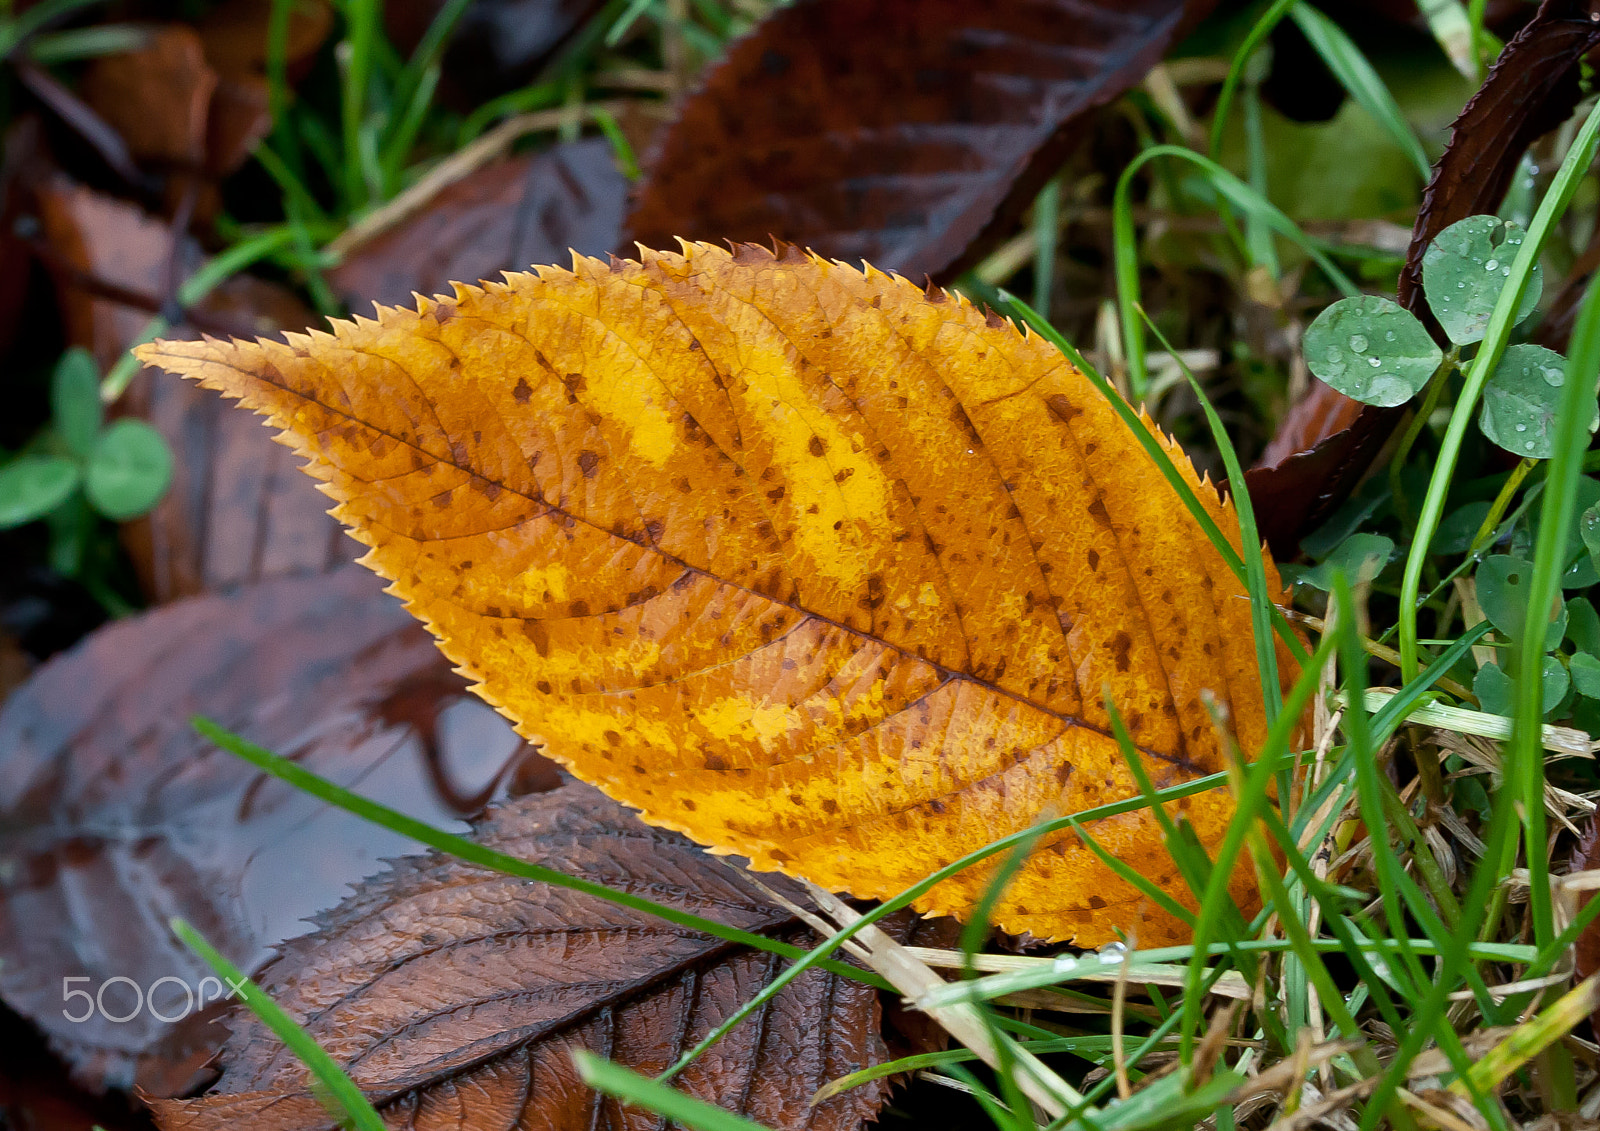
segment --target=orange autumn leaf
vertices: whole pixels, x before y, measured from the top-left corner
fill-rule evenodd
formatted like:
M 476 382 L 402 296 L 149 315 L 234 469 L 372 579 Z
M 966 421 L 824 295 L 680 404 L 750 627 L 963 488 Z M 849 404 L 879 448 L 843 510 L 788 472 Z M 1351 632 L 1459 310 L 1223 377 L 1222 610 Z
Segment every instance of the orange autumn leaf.
M 1247 751 L 1266 735 L 1247 600 L 1240 585 L 1109 405 L 1048 343 L 956 297 L 814 257 L 686 243 L 682 254 L 644 251 L 642 262 L 585 259 L 492 283 L 281 342 L 155 342 L 138 356 L 236 397 L 283 429 L 379 572 L 487 699 L 576 774 L 660 824 L 713 847 L 860 897 L 888 897 L 965 853 L 1034 822 L 1137 795 L 1102 704 L 1109 689 L 1158 788 L 1223 768 L 1205 695 L 1215 696 Z M 1000 902 L 995 921 L 1007 930 L 1098 945 L 1125 929 L 1149 946 L 1185 932 L 1068 833 L 1042 842 Z M 1183 901 L 1191 903 L 1147 810 L 1095 823 L 1101 844 Z M 1177 802 L 1207 846 L 1220 841 L 1233 805 L 1221 789 Z M 922 910 L 967 913 L 993 871 L 977 867 L 933 890 Z M 1234 511 L 1173 452 L 1219 525 L 1238 538 Z M 1255 899 L 1242 871 L 1234 894 Z

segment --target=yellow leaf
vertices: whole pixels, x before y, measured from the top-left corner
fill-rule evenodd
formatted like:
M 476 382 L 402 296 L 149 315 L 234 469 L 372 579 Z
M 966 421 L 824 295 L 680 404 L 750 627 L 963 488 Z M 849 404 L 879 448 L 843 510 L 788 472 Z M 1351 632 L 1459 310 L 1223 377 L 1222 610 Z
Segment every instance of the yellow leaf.
M 482 286 L 282 342 L 156 342 L 138 355 L 240 399 L 284 430 L 380 573 L 487 699 L 576 774 L 657 822 L 714 847 L 861 897 L 888 897 L 970 850 L 1037 821 L 1136 795 L 1102 702 L 1108 688 L 1159 787 L 1223 768 L 1204 695 L 1214 695 L 1248 752 L 1266 733 L 1244 591 L 1108 404 L 1049 344 L 955 297 L 813 257 L 687 243 L 682 254 L 643 252 L 643 262 L 583 260 Z M 1004 929 L 1095 945 L 1125 929 L 1146 946 L 1181 937 L 1183 929 L 1065 833 L 1039 847 L 999 905 Z M 1189 903 L 1151 815 L 1140 810 L 1093 826 L 1105 847 Z M 1207 846 L 1218 843 L 1233 808 L 1223 790 L 1178 802 Z M 923 910 L 967 913 L 993 871 L 979 867 L 934 889 Z M 1219 525 L 1238 536 L 1232 508 L 1195 481 Z M 1241 872 L 1236 896 L 1255 899 Z

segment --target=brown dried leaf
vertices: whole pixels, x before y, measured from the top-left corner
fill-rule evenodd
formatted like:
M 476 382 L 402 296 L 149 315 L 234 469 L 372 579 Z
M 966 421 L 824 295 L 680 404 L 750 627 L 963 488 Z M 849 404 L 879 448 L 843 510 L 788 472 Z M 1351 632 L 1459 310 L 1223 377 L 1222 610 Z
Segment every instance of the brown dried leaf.
M 1017 0 L 981 5 L 964 0 L 803 0 L 778 10 L 737 44 L 687 101 L 654 155 L 628 224 L 630 240 L 654 247 L 671 246 L 674 238 L 768 242 L 774 236 L 850 262 L 865 260 L 915 278 L 949 276 L 981 255 L 986 243 L 1012 221 L 1081 137 L 1084 115 L 1138 82 L 1183 31 L 1212 8 L 1211 0 Z
M 1421 266 L 1424 250 L 1441 231 L 1461 218 L 1496 210 L 1528 145 L 1569 118 L 1580 96 L 1579 71 L 1583 57 L 1600 43 L 1600 22 L 1593 17 L 1589 0 L 1544 0 L 1534 18 L 1511 40 L 1476 93 L 1453 124 L 1451 138 L 1424 193 L 1398 289 L 1398 301 L 1431 327 L 1436 326 L 1421 293 Z M 1318 383 L 1311 394 L 1291 411 L 1262 461 L 1246 477 L 1264 536 L 1279 555 L 1294 553 L 1301 538 L 1337 507 L 1365 473 L 1407 409 L 1363 406 Z
M 568 1050 L 584 1047 L 649 1074 L 659 1073 L 783 970 L 783 959 L 691 932 L 597 898 L 493 873 L 435 853 L 396 862 L 391 872 L 365 883 L 312 934 L 290 943 L 262 976 L 262 987 L 349 1071 L 394 1126 L 499 1129 L 520 1125 L 562 1129 L 654 1127 L 656 1117 L 593 1094 L 577 1080 Z M 681 1074 L 678 1087 L 772 1127 L 843 1131 L 871 1118 L 888 1094 L 886 1082 L 861 1087 L 811 1109 L 807 1101 L 825 1082 L 888 1058 L 875 990 L 817 970 L 803 976 Z M 807 935 L 744 874 L 672 833 L 652 828 L 593 788 L 574 783 L 499 806 L 479 825 L 476 839 L 502 852 L 748 929 L 806 944 Z M 259 1021 L 243 1018 L 224 1055 L 226 1070 L 215 1094 L 156 1105 L 165 1131 L 217 1131 L 247 1117 L 259 1131 L 331 1127 L 329 1114 L 306 1093 L 305 1069 Z M 890 922 L 896 936 L 948 941 L 949 921 L 913 922 L 903 914 Z M 797 884 L 775 877 L 770 882 L 792 900 L 805 898 Z
M 540 155 L 517 157 L 491 164 L 442 190 L 424 210 L 374 235 L 348 253 L 328 277 L 352 309 L 364 309 L 368 303 L 399 304 L 409 302 L 414 292 L 426 295 L 449 291 L 451 282 L 493 278 L 503 271 L 565 259 L 570 249 L 582 254 L 604 254 L 618 244 L 628 184 L 603 137 L 562 144 Z
M 207 62 L 199 35 L 191 28 L 177 23 L 157 29 L 145 45 L 130 51 L 99 57 L 88 67 L 79 89 L 86 102 L 123 136 L 134 158 L 195 167 L 204 160 L 209 108 L 219 79 Z
M 138 1085 L 154 1095 L 181 1094 L 214 1051 L 221 1030 L 199 1014 L 165 1025 L 144 1009 L 122 1024 L 101 1017 L 74 1024 L 62 1012 L 81 1013 L 81 1000 L 63 1001 L 63 978 L 84 976 L 92 993 L 109 978 L 131 978 L 143 989 L 168 976 L 158 1011 L 173 1017 L 209 971 L 165 931 L 167 916 L 184 914 L 247 970 L 259 967 L 275 943 L 303 932 L 302 917 L 338 904 L 347 884 L 373 872 L 382 858 L 411 849 L 412 842 L 296 792 L 198 738 L 186 720 L 198 712 L 317 771 L 436 823 L 462 816 L 445 795 L 478 792 L 521 747 L 506 725 L 450 675 L 428 637 L 365 571 L 351 567 L 325 577 L 267 583 L 237 595 L 184 601 L 109 626 L 42 668 L 0 711 L 0 997 L 39 1026 L 81 1079 L 97 1087 Z M 107 1012 L 120 1017 L 133 1006 L 132 987 L 114 983 L 105 998 Z M 467 783 L 440 790 L 434 780 Z

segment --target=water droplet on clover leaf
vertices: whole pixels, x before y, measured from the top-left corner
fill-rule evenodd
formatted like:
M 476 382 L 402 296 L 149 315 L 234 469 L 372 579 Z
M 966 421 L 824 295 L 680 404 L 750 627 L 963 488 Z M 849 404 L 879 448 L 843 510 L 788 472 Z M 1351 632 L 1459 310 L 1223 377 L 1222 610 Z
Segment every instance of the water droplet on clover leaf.
M 1500 266 L 1499 260 L 1490 258 L 1484 265 L 1485 270 L 1491 272 L 1497 270 Z
M 1349 348 L 1356 353 L 1364 353 L 1367 349 L 1369 344 L 1367 338 L 1360 334 L 1354 334 L 1349 340 Z
M 1380 367 L 1382 363 L 1380 359 L 1375 357 L 1368 358 L 1369 365 L 1375 368 Z

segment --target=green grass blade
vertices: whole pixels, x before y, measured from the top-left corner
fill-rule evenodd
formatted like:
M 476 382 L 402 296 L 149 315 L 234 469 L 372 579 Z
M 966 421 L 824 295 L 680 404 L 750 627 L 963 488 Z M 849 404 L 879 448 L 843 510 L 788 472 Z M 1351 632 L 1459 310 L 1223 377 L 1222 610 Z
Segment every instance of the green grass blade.
M 385 1124 L 365 1096 L 335 1060 L 297 1023 L 191 926 L 180 917 L 169 920 L 170 928 L 186 946 L 205 961 L 265 1026 L 269 1028 L 300 1061 L 324 1088 L 328 1097 L 340 1106 L 355 1131 L 387 1131 Z
M 1059 177 L 1048 182 L 1036 197 L 1033 207 L 1032 225 L 1035 241 L 1035 251 L 1033 267 L 1033 307 L 1047 313 L 1050 309 L 1059 232 L 1059 208 L 1061 192 L 1061 181 Z
M 1519 783 L 1530 888 L 1530 911 L 1536 943 L 1547 946 L 1556 933 L 1550 899 L 1546 842 L 1544 752 L 1542 747 L 1544 631 L 1550 609 L 1561 594 L 1561 575 L 1567 563 L 1562 560 L 1573 526 L 1582 461 L 1590 441 L 1589 427 L 1596 409 L 1596 374 L 1600 372 L 1600 285 L 1591 280 L 1573 330 L 1571 352 L 1555 421 L 1554 450 L 1546 478 L 1532 574 L 1528 587 L 1527 630 L 1520 644 L 1520 663 L 1516 684 L 1516 711 L 1512 736 L 1504 751 L 1506 777 Z
M 341 120 L 343 148 L 343 190 L 346 212 L 353 212 L 371 201 L 366 174 L 367 163 L 363 151 L 367 146 L 362 137 L 379 38 L 380 0 L 345 0 L 343 7 L 346 21 L 345 37 L 339 46 L 341 66 Z
M 1387 87 L 1357 46 L 1337 24 L 1311 5 L 1302 2 L 1294 5 L 1289 14 L 1311 45 L 1353 100 L 1378 122 L 1410 160 L 1424 183 L 1431 178 L 1431 167 L 1421 143 L 1411 128 Z
M 181 310 L 199 303 L 227 279 L 294 242 L 296 233 L 288 227 L 278 227 L 258 236 L 239 242 L 211 259 L 179 286 L 176 298 Z M 110 404 L 119 398 L 143 365 L 126 350 L 101 381 L 100 394 L 102 402 Z M 146 325 L 134 345 L 150 341 L 171 328 L 165 317 L 157 316 Z
M 1402 678 L 1408 683 L 1418 671 L 1417 612 L 1423 569 L 1446 502 L 1468 427 L 1474 422 L 1477 402 L 1509 339 L 1521 297 L 1545 241 L 1568 205 L 1592 162 L 1600 134 L 1600 103 L 1588 113 L 1516 253 L 1478 352 L 1467 371 L 1465 382 L 1441 443 L 1404 570 L 1400 598 L 1398 643 Z
M 676 1090 L 615 1063 L 601 1058 L 586 1050 L 574 1049 L 572 1056 L 581 1079 L 592 1088 L 634 1106 L 643 1108 L 668 1120 L 697 1131 L 770 1131 L 762 1125 Z
M 1254 24 L 1234 54 L 1214 107 L 1207 154 L 1214 160 L 1219 159 L 1233 100 L 1251 59 L 1273 30 L 1296 4 L 1298 0 L 1275 0 Z
M 1239 525 L 1245 584 L 1249 595 L 1258 674 L 1268 728 L 1274 726 L 1284 705 L 1274 642 L 1273 619 L 1277 594 L 1269 591 L 1261 539 L 1242 466 L 1234 446 L 1221 419 L 1197 378 L 1170 343 L 1149 318 L 1141 306 L 1138 312 L 1165 349 L 1179 360 L 1179 366 L 1206 417 L 1215 445 L 1223 460 Z
M 1231 904 L 1228 882 L 1264 807 L 1268 806 L 1274 759 L 1261 757 L 1244 771 L 1242 785 L 1237 795 L 1235 813 L 1217 849 L 1209 884 L 1199 895 L 1200 908 L 1195 928 L 1194 945 L 1203 949 L 1213 925 L 1225 920 L 1225 904 Z M 1269 731 L 1262 753 L 1288 753 L 1294 731 L 1316 691 L 1324 664 L 1335 643 L 1326 638 L 1301 673 Z M 1198 1028 L 1202 1000 L 1199 996 L 1200 965 L 1191 963 L 1183 1008 L 1187 1015 L 1183 1031 L 1190 1034 Z M 1281 919 L 1293 918 L 1291 904 L 1280 904 Z M 1283 846 L 1285 852 L 1297 851 L 1292 842 Z
M 634 910 L 644 912 L 694 931 L 796 960 L 807 954 L 800 948 L 710 920 L 651 900 L 518 859 L 434 827 L 328 781 L 290 760 L 242 739 L 207 719 L 196 717 L 190 721 L 197 732 L 224 749 L 277 778 L 325 802 L 467 862 L 499 872 L 583 893 Z M 822 963 L 829 972 L 885 989 L 893 988 L 874 974 L 837 963 Z
M 1359 292 L 1352 281 L 1331 261 L 1318 242 L 1311 239 L 1277 207 L 1215 161 L 1179 145 L 1155 145 L 1144 150 L 1127 165 L 1117 182 L 1112 205 L 1114 265 L 1119 309 L 1130 388 L 1135 402 L 1144 399 L 1148 383 L 1143 325 L 1134 312 L 1140 296 L 1137 236 L 1132 213 L 1131 188 L 1135 174 L 1156 158 L 1169 157 L 1193 163 L 1218 194 L 1241 213 L 1256 217 L 1274 232 L 1301 247 L 1343 295 L 1356 296 Z

